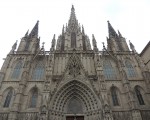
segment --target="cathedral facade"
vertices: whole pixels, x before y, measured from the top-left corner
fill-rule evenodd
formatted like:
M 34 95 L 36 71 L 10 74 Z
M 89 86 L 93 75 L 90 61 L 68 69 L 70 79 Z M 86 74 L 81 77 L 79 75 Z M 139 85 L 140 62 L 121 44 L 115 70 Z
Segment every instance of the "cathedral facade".
M 116 32 L 108 20 L 108 29 L 109 35 L 107 39 L 107 46 L 103 45 L 103 50 L 99 51 L 94 34 L 92 37 L 92 46 L 88 36 L 85 34 L 83 26 L 81 27 L 76 17 L 74 6 L 71 7 L 71 14 L 68 23 L 62 30 L 61 34 L 56 41 L 55 36 L 53 37 L 49 51 L 45 51 L 44 44 L 40 48 L 40 39 L 38 36 L 38 28 L 39 22 L 37 22 L 30 33 L 27 32 L 21 40 L 17 50 L 16 49 L 17 43 L 15 43 L 6 58 L 1 69 L 0 74 L 0 120 L 150 120 L 150 73 L 139 55 L 136 51 L 133 44 L 130 41 L 130 50 L 125 39 L 120 32 Z

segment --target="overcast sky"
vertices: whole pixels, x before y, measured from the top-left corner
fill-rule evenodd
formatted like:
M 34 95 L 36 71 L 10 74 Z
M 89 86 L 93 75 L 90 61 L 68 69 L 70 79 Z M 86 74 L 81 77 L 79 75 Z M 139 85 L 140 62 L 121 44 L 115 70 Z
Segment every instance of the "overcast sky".
M 70 14 L 72 4 L 74 5 L 77 19 L 81 25 L 84 25 L 85 32 L 89 37 L 91 41 L 92 35 L 93 33 L 98 43 L 98 46 L 101 51 L 102 47 L 102 42 L 106 42 L 106 36 L 108 36 L 107 20 L 109 20 L 112 25 L 116 31 L 119 30 L 128 42 L 130 40 L 134 44 L 136 49 L 139 54 L 150 39 L 150 0 L 0 0 L 0 43 L 0 67 L 4 61 L 2 59 L 6 57 L 15 41 L 18 40 L 18 44 L 20 42 L 20 38 L 23 37 L 27 30 L 31 30 L 35 24 L 38 19 L 39 21 L 39 35 L 41 38 L 41 43 L 45 41 L 45 49 L 48 50 L 50 49 L 51 41 L 54 33 L 56 34 L 56 38 L 61 34 L 62 26 L 68 22 Z

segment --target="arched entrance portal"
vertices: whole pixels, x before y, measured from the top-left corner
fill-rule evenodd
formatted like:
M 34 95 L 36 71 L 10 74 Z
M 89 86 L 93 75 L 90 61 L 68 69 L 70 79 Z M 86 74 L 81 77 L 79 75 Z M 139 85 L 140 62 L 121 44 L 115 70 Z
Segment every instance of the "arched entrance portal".
M 60 120 L 58 119 L 65 120 L 80 120 L 95 119 L 100 119 L 101 117 L 101 106 L 100 102 L 96 96 L 90 88 L 86 85 L 76 80 L 72 80 L 74 81 L 69 82 L 60 88 L 56 94 L 53 97 L 50 105 L 49 118 L 51 118 L 51 120 Z

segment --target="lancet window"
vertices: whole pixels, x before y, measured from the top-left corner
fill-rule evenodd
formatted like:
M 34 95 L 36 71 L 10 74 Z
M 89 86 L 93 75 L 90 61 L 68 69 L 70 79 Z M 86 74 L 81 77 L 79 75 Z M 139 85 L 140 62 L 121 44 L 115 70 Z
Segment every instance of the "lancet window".
M 103 63 L 104 73 L 105 79 L 109 79 L 107 80 L 112 79 L 116 79 L 117 77 L 116 78 L 116 73 L 115 68 L 113 68 L 109 60 L 105 60 Z
M 35 67 L 33 71 L 33 75 L 32 78 L 34 80 L 41 80 L 43 78 L 44 74 L 45 71 L 44 66 L 42 62 L 39 62 Z
M 135 90 L 138 101 L 140 105 L 145 105 L 145 103 L 142 95 L 141 92 L 137 86 L 136 85 Z
M 12 98 L 13 94 L 13 90 L 11 88 L 8 92 L 6 97 L 5 100 L 3 107 L 7 108 L 8 106 L 9 108 Z
M 14 68 L 13 71 L 11 78 L 16 79 L 18 79 L 20 75 L 22 67 L 22 61 L 19 61 Z
M 127 76 L 130 77 L 136 77 L 136 73 L 134 68 L 129 60 L 126 60 L 125 65 L 127 69 Z

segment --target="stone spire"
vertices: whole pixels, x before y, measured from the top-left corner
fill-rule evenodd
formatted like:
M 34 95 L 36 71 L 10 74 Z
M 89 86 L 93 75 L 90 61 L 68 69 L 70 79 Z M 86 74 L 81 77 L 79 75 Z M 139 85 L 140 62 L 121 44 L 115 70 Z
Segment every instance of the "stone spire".
M 72 5 L 70 18 L 68 24 L 68 28 L 72 31 L 74 31 L 78 29 L 78 22 L 76 18 L 74 6 Z
M 27 30 L 26 34 L 23 36 L 25 37 L 29 36 L 28 35 L 29 30 Z
M 109 38 L 112 37 L 118 37 L 117 33 L 116 32 L 112 26 L 109 21 L 107 21 L 108 23 L 108 28 Z
M 56 39 L 55 38 L 55 34 L 54 34 L 51 44 L 51 49 L 49 50 L 54 51 L 55 49 Z
M 97 52 L 98 51 L 96 39 L 95 38 L 93 33 L 92 36 L 92 40 L 93 46 L 93 50 Z
M 37 21 L 37 22 L 33 28 L 30 34 L 29 33 L 29 37 L 32 37 L 30 38 L 34 37 L 38 37 L 38 29 L 39 21 Z
M 64 33 L 64 24 L 62 30 L 62 36 Z M 54 33 L 54 35 L 55 35 L 55 34 Z
M 84 30 L 84 26 L 82 24 L 82 33 L 85 34 Z
M 76 22 L 76 18 L 74 6 L 72 5 L 70 18 L 69 23 L 75 23 Z

